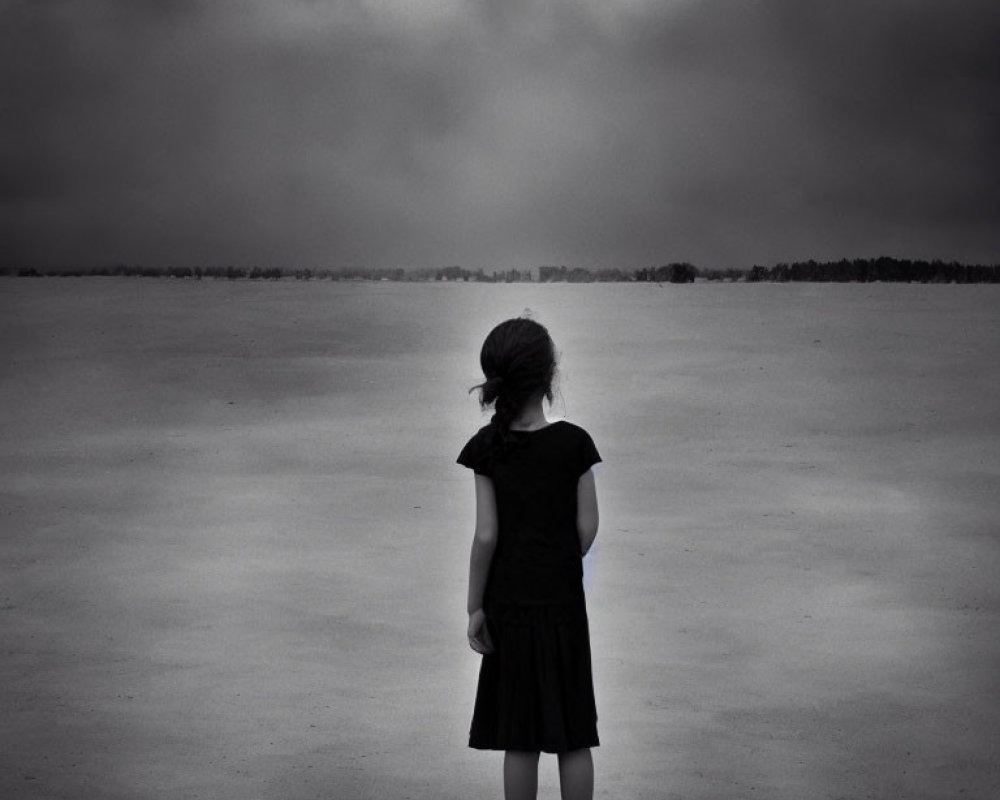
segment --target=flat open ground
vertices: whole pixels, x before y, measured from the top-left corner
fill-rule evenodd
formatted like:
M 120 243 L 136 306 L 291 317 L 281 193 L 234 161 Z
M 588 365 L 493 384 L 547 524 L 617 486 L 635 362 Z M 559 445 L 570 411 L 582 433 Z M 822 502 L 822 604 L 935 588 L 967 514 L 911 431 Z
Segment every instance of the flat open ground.
M 499 798 L 500 757 L 465 748 L 478 660 L 465 643 L 464 593 L 472 517 L 472 480 L 453 458 L 483 419 L 466 389 L 478 380 L 477 349 L 491 325 L 530 306 L 563 352 L 561 389 L 553 411 L 590 429 L 606 461 L 598 476 L 603 525 L 587 573 L 602 747 L 595 752 L 598 798 L 825 800 L 997 798 L 1000 782 L 1000 287 L 891 285 L 445 285 L 211 282 L 95 279 L 0 280 L 0 705 L 0 796 L 16 798 L 204 798 L 219 800 L 334 798 Z M 542 761 L 542 796 L 557 797 L 554 761 Z

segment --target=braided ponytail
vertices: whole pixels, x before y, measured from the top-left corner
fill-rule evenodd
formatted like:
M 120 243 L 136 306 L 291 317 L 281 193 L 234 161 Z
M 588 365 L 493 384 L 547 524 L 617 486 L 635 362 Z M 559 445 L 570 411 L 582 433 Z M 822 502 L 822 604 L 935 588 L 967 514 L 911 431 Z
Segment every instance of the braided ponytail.
M 522 317 L 508 320 L 495 327 L 486 338 L 480 352 L 480 362 L 486 381 L 472 389 L 480 389 L 480 405 L 484 410 L 492 405 L 495 411 L 490 422 L 494 432 L 494 443 L 501 452 L 506 449 L 510 426 L 530 399 L 542 393 L 551 403 L 556 362 L 554 345 L 545 327 L 531 319 Z

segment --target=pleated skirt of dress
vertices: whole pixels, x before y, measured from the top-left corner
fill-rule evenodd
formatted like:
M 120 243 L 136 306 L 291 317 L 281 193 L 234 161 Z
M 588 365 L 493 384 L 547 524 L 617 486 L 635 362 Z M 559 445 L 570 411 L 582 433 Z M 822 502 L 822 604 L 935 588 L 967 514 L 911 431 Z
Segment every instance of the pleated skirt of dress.
M 487 623 L 495 650 L 482 659 L 469 743 L 470 747 L 478 749 L 538 751 L 557 753 L 598 745 L 597 716 L 593 684 L 588 620 L 583 597 L 569 604 L 524 606 L 486 602 Z

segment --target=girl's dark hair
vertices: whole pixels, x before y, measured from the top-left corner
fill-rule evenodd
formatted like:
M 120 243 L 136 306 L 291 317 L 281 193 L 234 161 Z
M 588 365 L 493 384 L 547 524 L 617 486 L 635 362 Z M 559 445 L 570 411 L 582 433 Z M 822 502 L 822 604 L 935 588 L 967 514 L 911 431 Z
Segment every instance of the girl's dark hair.
M 480 389 L 480 405 L 484 410 L 493 404 L 494 412 L 491 422 L 501 446 L 506 442 L 511 423 L 531 398 L 541 394 L 551 402 L 553 398 L 552 389 L 556 366 L 555 348 L 547 329 L 539 323 L 525 316 L 500 322 L 486 337 L 480 353 L 480 364 L 486 381 L 472 389 Z

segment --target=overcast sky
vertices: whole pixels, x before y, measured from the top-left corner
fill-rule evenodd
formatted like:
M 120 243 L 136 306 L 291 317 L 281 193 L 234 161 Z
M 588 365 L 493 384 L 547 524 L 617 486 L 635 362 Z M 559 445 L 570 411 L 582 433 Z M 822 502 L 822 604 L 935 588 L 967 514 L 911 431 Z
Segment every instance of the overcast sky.
M 546 264 L 633 268 L 685 259 L 705 268 L 880 255 L 1000 263 L 1000 3 L 992 0 L 145 0 L 0 0 L 0 265 L 209 264 L 517 267 Z

